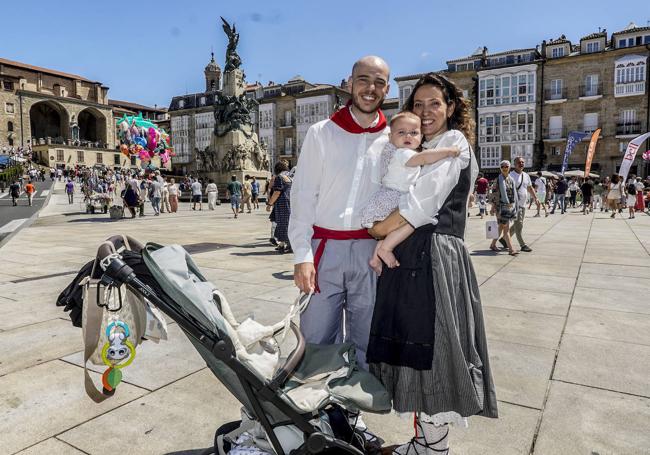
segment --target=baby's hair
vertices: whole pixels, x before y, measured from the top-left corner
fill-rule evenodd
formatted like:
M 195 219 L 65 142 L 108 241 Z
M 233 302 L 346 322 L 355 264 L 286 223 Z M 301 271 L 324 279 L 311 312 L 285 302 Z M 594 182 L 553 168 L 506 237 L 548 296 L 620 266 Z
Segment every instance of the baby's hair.
M 401 111 L 392 117 L 389 124 L 392 127 L 395 122 L 400 120 L 403 119 L 411 119 L 415 120 L 419 124 L 421 123 L 421 119 L 417 115 L 410 111 Z

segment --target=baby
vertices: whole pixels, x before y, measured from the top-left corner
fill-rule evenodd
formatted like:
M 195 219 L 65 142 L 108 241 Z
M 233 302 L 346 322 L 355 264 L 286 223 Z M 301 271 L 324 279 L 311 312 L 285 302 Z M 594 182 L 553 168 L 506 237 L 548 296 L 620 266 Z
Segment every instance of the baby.
M 391 119 L 390 126 L 389 142 L 382 152 L 381 158 L 382 176 L 382 187 L 372 195 L 361 215 L 362 227 L 371 228 L 375 222 L 382 221 L 399 206 L 400 197 L 409 191 L 409 187 L 414 184 L 419 174 L 421 166 L 431 164 L 449 157 L 457 157 L 461 151 L 456 147 L 450 147 L 425 150 L 418 152 L 422 139 L 420 118 L 411 112 L 405 111 L 397 114 Z M 400 266 L 392 250 L 408 237 L 415 229 L 409 225 L 405 225 L 390 234 L 383 240 L 378 243 L 370 265 L 377 273 L 381 273 L 382 261 L 390 268 Z

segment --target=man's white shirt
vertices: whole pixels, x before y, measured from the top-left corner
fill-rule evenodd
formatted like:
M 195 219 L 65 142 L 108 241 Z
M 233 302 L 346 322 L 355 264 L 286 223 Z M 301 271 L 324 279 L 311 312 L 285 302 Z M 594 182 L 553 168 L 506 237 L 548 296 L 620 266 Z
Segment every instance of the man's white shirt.
M 518 197 L 518 201 L 519 207 L 524 207 L 526 203 L 527 197 L 528 189 L 532 184 L 530 177 L 526 172 L 519 173 L 515 171 L 511 171 L 510 175 L 514 181 Z

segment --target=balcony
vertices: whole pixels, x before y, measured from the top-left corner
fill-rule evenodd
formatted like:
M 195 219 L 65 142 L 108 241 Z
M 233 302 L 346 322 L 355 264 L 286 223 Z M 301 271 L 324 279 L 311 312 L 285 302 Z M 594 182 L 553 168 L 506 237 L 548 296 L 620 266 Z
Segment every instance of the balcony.
M 645 81 L 635 81 L 637 82 L 623 83 L 615 83 L 615 97 L 621 97 L 628 96 L 641 95 L 645 94 Z
M 567 135 L 567 130 L 563 126 L 559 128 L 544 128 L 542 136 L 544 141 L 552 142 L 553 141 L 561 141 L 566 139 Z
M 626 122 L 622 123 L 616 123 L 616 138 L 629 137 L 634 137 L 640 135 L 643 131 L 642 132 L 641 122 Z
M 602 82 L 597 84 L 592 84 L 580 85 L 579 92 L 579 98 L 582 100 L 592 100 L 600 98 L 603 96 L 603 87 Z
M 587 135 L 581 140 L 585 141 L 589 141 L 591 139 L 591 135 L 600 127 L 598 125 L 586 124 L 585 125 L 584 123 L 579 125 L 577 129 L 574 131 L 578 131 L 583 132 Z M 602 137 L 602 133 L 601 131 L 601 135 Z
M 288 121 L 285 119 L 283 119 L 280 123 L 279 121 L 278 127 L 282 129 L 285 128 L 290 128 L 295 126 L 295 119 L 293 118 L 289 121 Z
M 567 87 L 563 87 L 559 90 L 555 89 L 544 89 L 544 98 L 545 104 L 553 104 L 562 103 L 567 101 Z
M 296 147 L 286 147 L 282 149 L 280 149 L 278 153 L 280 157 L 288 157 L 295 156 L 296 151 Z
M 33 146 L 46 145 L 65 145 L 77 148 L 100 149 L 108 149 L 109 145 L 100 141 L 76 140 L 69 139 L 65 139 L 61 137 L 54 137 L 39 138 L 31 137 L 31 143 Z

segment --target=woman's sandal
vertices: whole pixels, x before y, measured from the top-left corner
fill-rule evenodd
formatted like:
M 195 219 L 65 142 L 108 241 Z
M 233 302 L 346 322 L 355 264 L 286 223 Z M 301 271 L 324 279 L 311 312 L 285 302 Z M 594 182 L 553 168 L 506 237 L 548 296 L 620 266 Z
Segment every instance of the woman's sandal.
M 509 255 L 512 256 L 517 256 L 519 253 L 519 251 L 516 251 L 512 250 L 514 251 L 509 251 Z
M 497 252 L 501 251 L 500 250 L 498 247 L 494 246 L 490 246 L 490 248 L 489 246 L 490 250 Z

